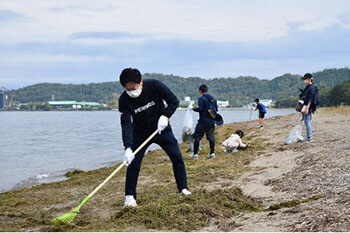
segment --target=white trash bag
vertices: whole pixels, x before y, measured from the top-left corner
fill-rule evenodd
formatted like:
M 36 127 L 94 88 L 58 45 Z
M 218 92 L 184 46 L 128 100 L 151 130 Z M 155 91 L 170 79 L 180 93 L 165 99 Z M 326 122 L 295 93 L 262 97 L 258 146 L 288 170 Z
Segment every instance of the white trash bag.
M 185 117 L 183 122 L 182 131 L 182 138 L 183 142 L 184 142 L 188 141 L 193 131 L 193 115 L 192 104 L 190 104 L 187 109 L 186 112 Z
M 302 132 L 302 127 L 301 125 L 297 125 L 293 127 L 289 136 L 286 140 L 287 141 L 285 141 L 287 145 L 289 145 L 295 143 L 299 141 L 303 141 L 305 139 L 301 136 Z

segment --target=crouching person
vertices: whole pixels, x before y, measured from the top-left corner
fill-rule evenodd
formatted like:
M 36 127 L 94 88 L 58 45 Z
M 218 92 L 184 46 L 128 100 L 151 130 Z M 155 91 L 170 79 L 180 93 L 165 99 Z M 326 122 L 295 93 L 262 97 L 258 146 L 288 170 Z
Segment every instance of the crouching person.
M 125 191 L 125 202 L 124 206 L 137 206 L 136 199 L 136 188 L 141 165 L 146 149 L 153 143 L 158 144 L 167 154 L 172 162 L 174 175 L 179 193 L 186 195 L 192 194 L 188 191 L 185 165 L 183 161 L 182 155 L 169 123 L 169 119 L 173 114 L 178 106 L 179 102 L 175 95 L 161 82 L 156 80 L 142 80 L 141 73 L 136 69 L 128 68 L 123 70 L 120 76 L 120 82 L 125 90 L 119 98 L 119 109 L 121 116 L 122 139 L 124 144 L 125 150 L 124 160 L 127 164 Z M 159 133 L 134 156 L 133 153 L 157 128 Z M 164 106 L 163 100 L 167 103 L 167 107 Z
M 229 137 L 229 138 L 225 140 L 222 144 L 224 147 L 226 152 L 229 153 L 233 152 L 237 152 L 239 148 L 241 148 L 243 149 L 247 147 L 247 145 L 242 142 L 242 139 L 244 135 L 244 133 L 242 130 L 238 130 L 233 134 Z

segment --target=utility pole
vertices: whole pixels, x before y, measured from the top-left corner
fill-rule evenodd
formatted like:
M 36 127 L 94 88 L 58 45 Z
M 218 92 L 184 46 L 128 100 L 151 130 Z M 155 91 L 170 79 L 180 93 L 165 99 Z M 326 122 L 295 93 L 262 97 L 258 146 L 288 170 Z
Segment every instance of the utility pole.
M 10 108 L 12 106 L 12 102 L 15 95 L 15 92 L 13 92 L 13 93 L 10 100 L 9 105 Z

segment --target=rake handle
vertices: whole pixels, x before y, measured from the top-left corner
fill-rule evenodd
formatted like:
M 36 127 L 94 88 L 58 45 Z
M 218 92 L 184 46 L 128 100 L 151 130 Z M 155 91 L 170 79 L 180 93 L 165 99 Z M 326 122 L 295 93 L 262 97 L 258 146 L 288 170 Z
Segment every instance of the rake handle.
M 127 164 L 125 160 L 124 162 L 117 167 L 104 181 L 89 194 L 82 202 L 77 208 L 79 208 L 84 204 L 98 191 L 116 174 L 123 166 Z M 158 130 L 156 130 L 133 152 L 133 155 L 136 155 L 158 132 Z

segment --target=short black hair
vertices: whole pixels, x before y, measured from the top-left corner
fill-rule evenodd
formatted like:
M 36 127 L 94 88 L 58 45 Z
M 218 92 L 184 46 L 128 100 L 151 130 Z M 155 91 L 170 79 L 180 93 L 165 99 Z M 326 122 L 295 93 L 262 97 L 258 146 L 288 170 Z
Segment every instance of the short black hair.
M 255 102 L 259 102 L 260 101 L 258 97 L 257 99 L 256 97 Z
M 237 134 L 240 136 L 241 139 L 244 135 L 244 132 L 242 130 L 238 130 L 234 133 Z
M 121 83 L 123 87 L 124 86 L 129 82 L 137 83 L 138 84 L 140 83 L 142 78 L 141 75 L 140 71 L 138 69 L 130 68 L 125 68 L 121 73 L 119 78 Z
M 203 85 L 200 85 L 199 90 L 200 91 L 203 93 L 204 93 L 208 92 L 208 88 L 205 84 L 201 84 Z
M 303 79 L 309 79 L 313 78 L 312 74 L 309 73 L 305 73 L 303 77 Z

